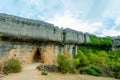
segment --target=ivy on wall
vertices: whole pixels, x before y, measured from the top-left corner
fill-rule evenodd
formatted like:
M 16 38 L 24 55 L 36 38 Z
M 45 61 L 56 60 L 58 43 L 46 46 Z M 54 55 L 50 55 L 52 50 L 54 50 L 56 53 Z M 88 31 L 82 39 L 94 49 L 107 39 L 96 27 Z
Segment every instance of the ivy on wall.
M 112 45 L 112 39 L 109 37 L 98 37 L 94 35 L 90 35 L 90 42 L 91 40 L 90 45 L 94 45 L 99 47 L 102 48 L 103 48 L 107 50 L 111 49 Z
M 90 35 L 91 44 L 98 45 L 112 45 L 112 39 L 109 37 L 97 37 L 94 35 Z

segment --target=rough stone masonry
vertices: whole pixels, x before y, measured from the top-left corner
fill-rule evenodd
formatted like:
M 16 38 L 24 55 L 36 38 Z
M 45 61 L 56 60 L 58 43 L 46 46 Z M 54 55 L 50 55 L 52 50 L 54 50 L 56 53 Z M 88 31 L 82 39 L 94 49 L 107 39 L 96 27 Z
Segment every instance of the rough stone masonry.
M 2 41 L 0 44 L 0 59 L 3 60 L 13 57 L 17 58 L 18 59 L 24 64 L 29 64 L 35 62 L 43 62 L 47 64 L 56 64 L 57 62 L 57 55 L 62 53 L 63 49 L 63 44 L 67 51 L 73 56 L 77 54 L 77 45 L 82 44 L 86 44 L 90 42 L 89 35 L 88 33 L 84 33 L 74 30 L 68 28 L 64 29 L 60 29 L 59 27 L 55 26 L 52 24 L 44 22 L 39 20 L 35 20 L 23 18 L 11 15 L 5 14 L 0 13 L 0 32 L 2 40 Z

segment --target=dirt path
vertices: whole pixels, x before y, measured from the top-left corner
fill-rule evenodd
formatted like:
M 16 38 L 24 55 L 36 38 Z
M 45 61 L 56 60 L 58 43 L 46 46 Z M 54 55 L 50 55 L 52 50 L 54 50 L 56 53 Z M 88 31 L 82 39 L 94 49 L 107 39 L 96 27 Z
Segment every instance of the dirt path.
M 23 71 L 19 73 L 10 74 L 7 76 L 3 77 L 3 79 L 1 80 L 116 80 L 112 78 L 100 77 L 96 77 L 88 75 L 73 74 L 68 74 L 54 73 L 48 73 L 48 75 L 46 76 L 40 74 L 41 72 L 37 70 L 35 70 L 36 65 L 37 65 L 39 64 L 35 64 L 28 66 L 24 68 L 23 67 Z

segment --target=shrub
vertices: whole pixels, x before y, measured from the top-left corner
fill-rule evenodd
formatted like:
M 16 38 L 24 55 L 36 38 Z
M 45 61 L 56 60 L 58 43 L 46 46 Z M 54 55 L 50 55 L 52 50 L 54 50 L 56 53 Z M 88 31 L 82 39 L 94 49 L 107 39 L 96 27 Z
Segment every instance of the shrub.
M 54 72 L 58 72 L 58 66 L 54 65 L 48 65 L 43 64 L 39 65 L 35 68 L 38 69 L 40 72 L 40 70 L 43 71 Z
M 118 78 L 116 79 L 120 79 L 120 63 L 115 61 L 111 63 L 110 66 L 110 67 L 113 72 L 113 77 Z
M 113 50 L 115 51 L 110 51 L 109 54 L 109 58 L 110 60 L 109 65 L 112 72 L 113 77 L 120 79 L 120 50 Z
M 58 64 L 59 66 L 58 67 L 60 72 L 65 73 L 75 73 L 76 71 L 76 69 L 74 65 L 74 62 L 71 56 L 68 52 L 67 53 L 65 49 L 63 53 L 63 54 L 58 55 Z
M 42 70 L 41 75 L 47 75 L 48 73 L 49 72 L 43 71 Z
M 108 67 L 109 62 L 110 64 L 110 58 L 109 60 L 108 53 L 105 51 L 97 51 L 97 54 L 99 58 L 100 62 L 99 66 L 102 67 Z
M 90 50 L 89 49 L 88 56 L 87 54 L 88 58 L 89 62 L 90 60 L 90 64 L 92 64 L 96 65 L 101 63 L 101 58 L 96 54 L 92 52 L 94 51 Z
M 101 74 L 101 72 L 99 68 L 95 66 L 88 66 L 80 68 L 80 73 L 85 73 L 96 76 L 100 76 Z
M 39 65 L 35 68 L 40 71 L 41 69 L 41 65 Z
M 58 56 L 58 60 L 59 68 L 60 72 L 65 73 L 75 73 L 75 69 L 76 70 L 74 66 L 73 61 L 68 59 L 62 55 L 60 55 Z
M 79 68 L 80 67 L 86 66 L 89 65 L 89 62 L 85 54 L 80 50 L 79 50 L 74 60 L 74 62 L 75 66 Z
M 13 73 L 20 72 L 22 68 L 20 63 L 19 60 L 17 60 L 13 58 L 12 58 L 10 59 L 9 59 L 2 64 L 4 65 L 3 70 L 4 74 Z
M 90 40 L 91 40 L 91 43 L 92 45 L 97 45 L 103 47 L 104 49 L 106 48 L 106 49 L 110 49 L 110 47 L 112 46 L 112 39 L 110 37 L 98 37 L 94 35 L 90 35 Z M 106 47 L 107 47 L 107 48 Z
M 95 53 L 91 50 L 89 50 L 88 55 L 87 54 L 88 60 L 91 62 L 89 63 L 97 66 L 103 67 L 107 66 L 107 65 L 109 61 L 109 59 L 107 53 L 104 51 L 96 51 L 96 53 Z
M 120 59 L 120 50 L 113 50 L 115 51 L 110 51 L 109 54 L 109 58 L 113 60 L 115 60 L 115 61 Z

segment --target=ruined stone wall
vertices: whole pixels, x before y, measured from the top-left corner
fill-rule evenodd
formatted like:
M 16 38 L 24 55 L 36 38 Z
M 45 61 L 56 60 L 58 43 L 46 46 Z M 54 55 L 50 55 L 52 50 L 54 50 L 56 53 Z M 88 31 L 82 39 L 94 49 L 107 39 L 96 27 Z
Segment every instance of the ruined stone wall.
M 2 59 L 4 57 L 6 59 L 12 58 L 13 57 L 20 60 L 20 62 L 24 64 L 31 63 L 31 58 L 30 58 L 32 54 L 35 50 L 35 48 L 36 46 L 26 43 L 14 42 L 6 41 L 2 41 L 1 45 L 0 46 L 0 55 Z
M 54 24 L 47 23 L 39 20 L 35 20 L 23 18 L 15 16 L 4 14 L 0 14 L 0 33 L 4 34 L 2 35 L 4 36 L 8 36 L 20 39 L 24 39 L 29 41 L 30 40 L 46 41 L 52 42 L 50 41 L 56 42 L 60 42 L 58 43 L 64 42 L 68 44 L 79 44 L 88 43 L 89 41 L 89 35 L 87 34 L 82 33 L 82 32 L 67 28 L 63 30 L 64 29 L 57 28 L 59 27 L 52 25 Z
M 120 36 L 112 38 L 113 43 L 112 46 L 113 50 L 116 49 L 120 49 Z
M 58 47 L 58 45 L 53 44 L 55 43 L 46 43 L 38 45 L 34 44 L 36 45 L 30 43 L 22 42 L 14 42 L 6 41 L 2 41 L 2 44 L 0 46 L 0 58 L 3 58 L 4 60 L 7 59 L 14 57 L 14 58 L 19 59 L 22 64 L 28 64 L 33 63 L 33 58 L 36 53 L 37 49 L 39 49 L 41 57 L 40 63 L 41 62 L 42 62 L 46 64 L 57 64 Z
M 72 58 L 73 56 L 74 58 L 77 53 L 77 45 L 65 45 L 65 47 L 64 47 L 69 54 L 71 54 Z
M 4 14 L 0 14 L 0 33 L 1 33 L 8 36 L 13 36 L 20 39 L 22 38 L 25 39 L 33 39 L 41 41 L 51 41 L 62 42 L 63 38 L 62 37 L 62 30 L 57 27 L 56 27 L 52 24 L 47 23 L 42 21 L 37 20 L 27 19 L 23 18 L 10 15 Z
M 41 59 L 44 63 L 49 64 L 47 63 L 51 64 L 55 63 L 56 64 L 57 59 L 57 55 L 63 52 L 63 47 L 60 47 L 64 44 L 66 49 L 67 49 L 69 53 L 70 53 L 74 56 L 73 52 L 74 53 L 77 54 L 77 46 L 75 45 L 82 44 L 86 44 L 90 42 L 89 35 L 90 34 L 83 33 L 75 30 L 69 29 L 68 28 L 63 30 L 52 24 L 47 23 L 42 21 L 37 20 L 27 19 L 10 15 L 4 14 L 0 14 L 0 33 L 2 33 L 2 37 L 6 37 L 11 39 L 11 36 L 14 40 L 15 38 L 15 41 L 11 41 L 3 40 L 1 45 L 0 43 L 0 57 L 2 57 L 2 59 L 5 55 L 8 58 L 14 57 L 18 59 L 24 64 L 28 64 L 33 62 L 33 57 L 38 49 L 39 49 L 41 55 Z M 16 40 L 20 40 L 23 42 L 16 42 Z M 40 42 L 42 43 L 37 43 L 36 45 L 36 42 Z M 32 40 L 32 44 L 31 42 Z
M 64 42 L 67 44 L 73 44 L 71 45 L 78 44 L 86 44 L 90 42 L 89 34 L 87 33 L 84 34 L 84 33 L 77 31 L 67 28 L 68 29 L 64 29 L 63 34 L 64 32 Z
M 57 58 L 59 53 L 59 49 L 61 45 L 59 44 L 54 43 L 50 42 L 48 43 L 47 43 L 42 46 L 41 47 L 43 51 L 42 52 L 42 59 L 45 64 L 57 64 Z M 62 52 L 62 51 L 61 50 L 61 52 Z

